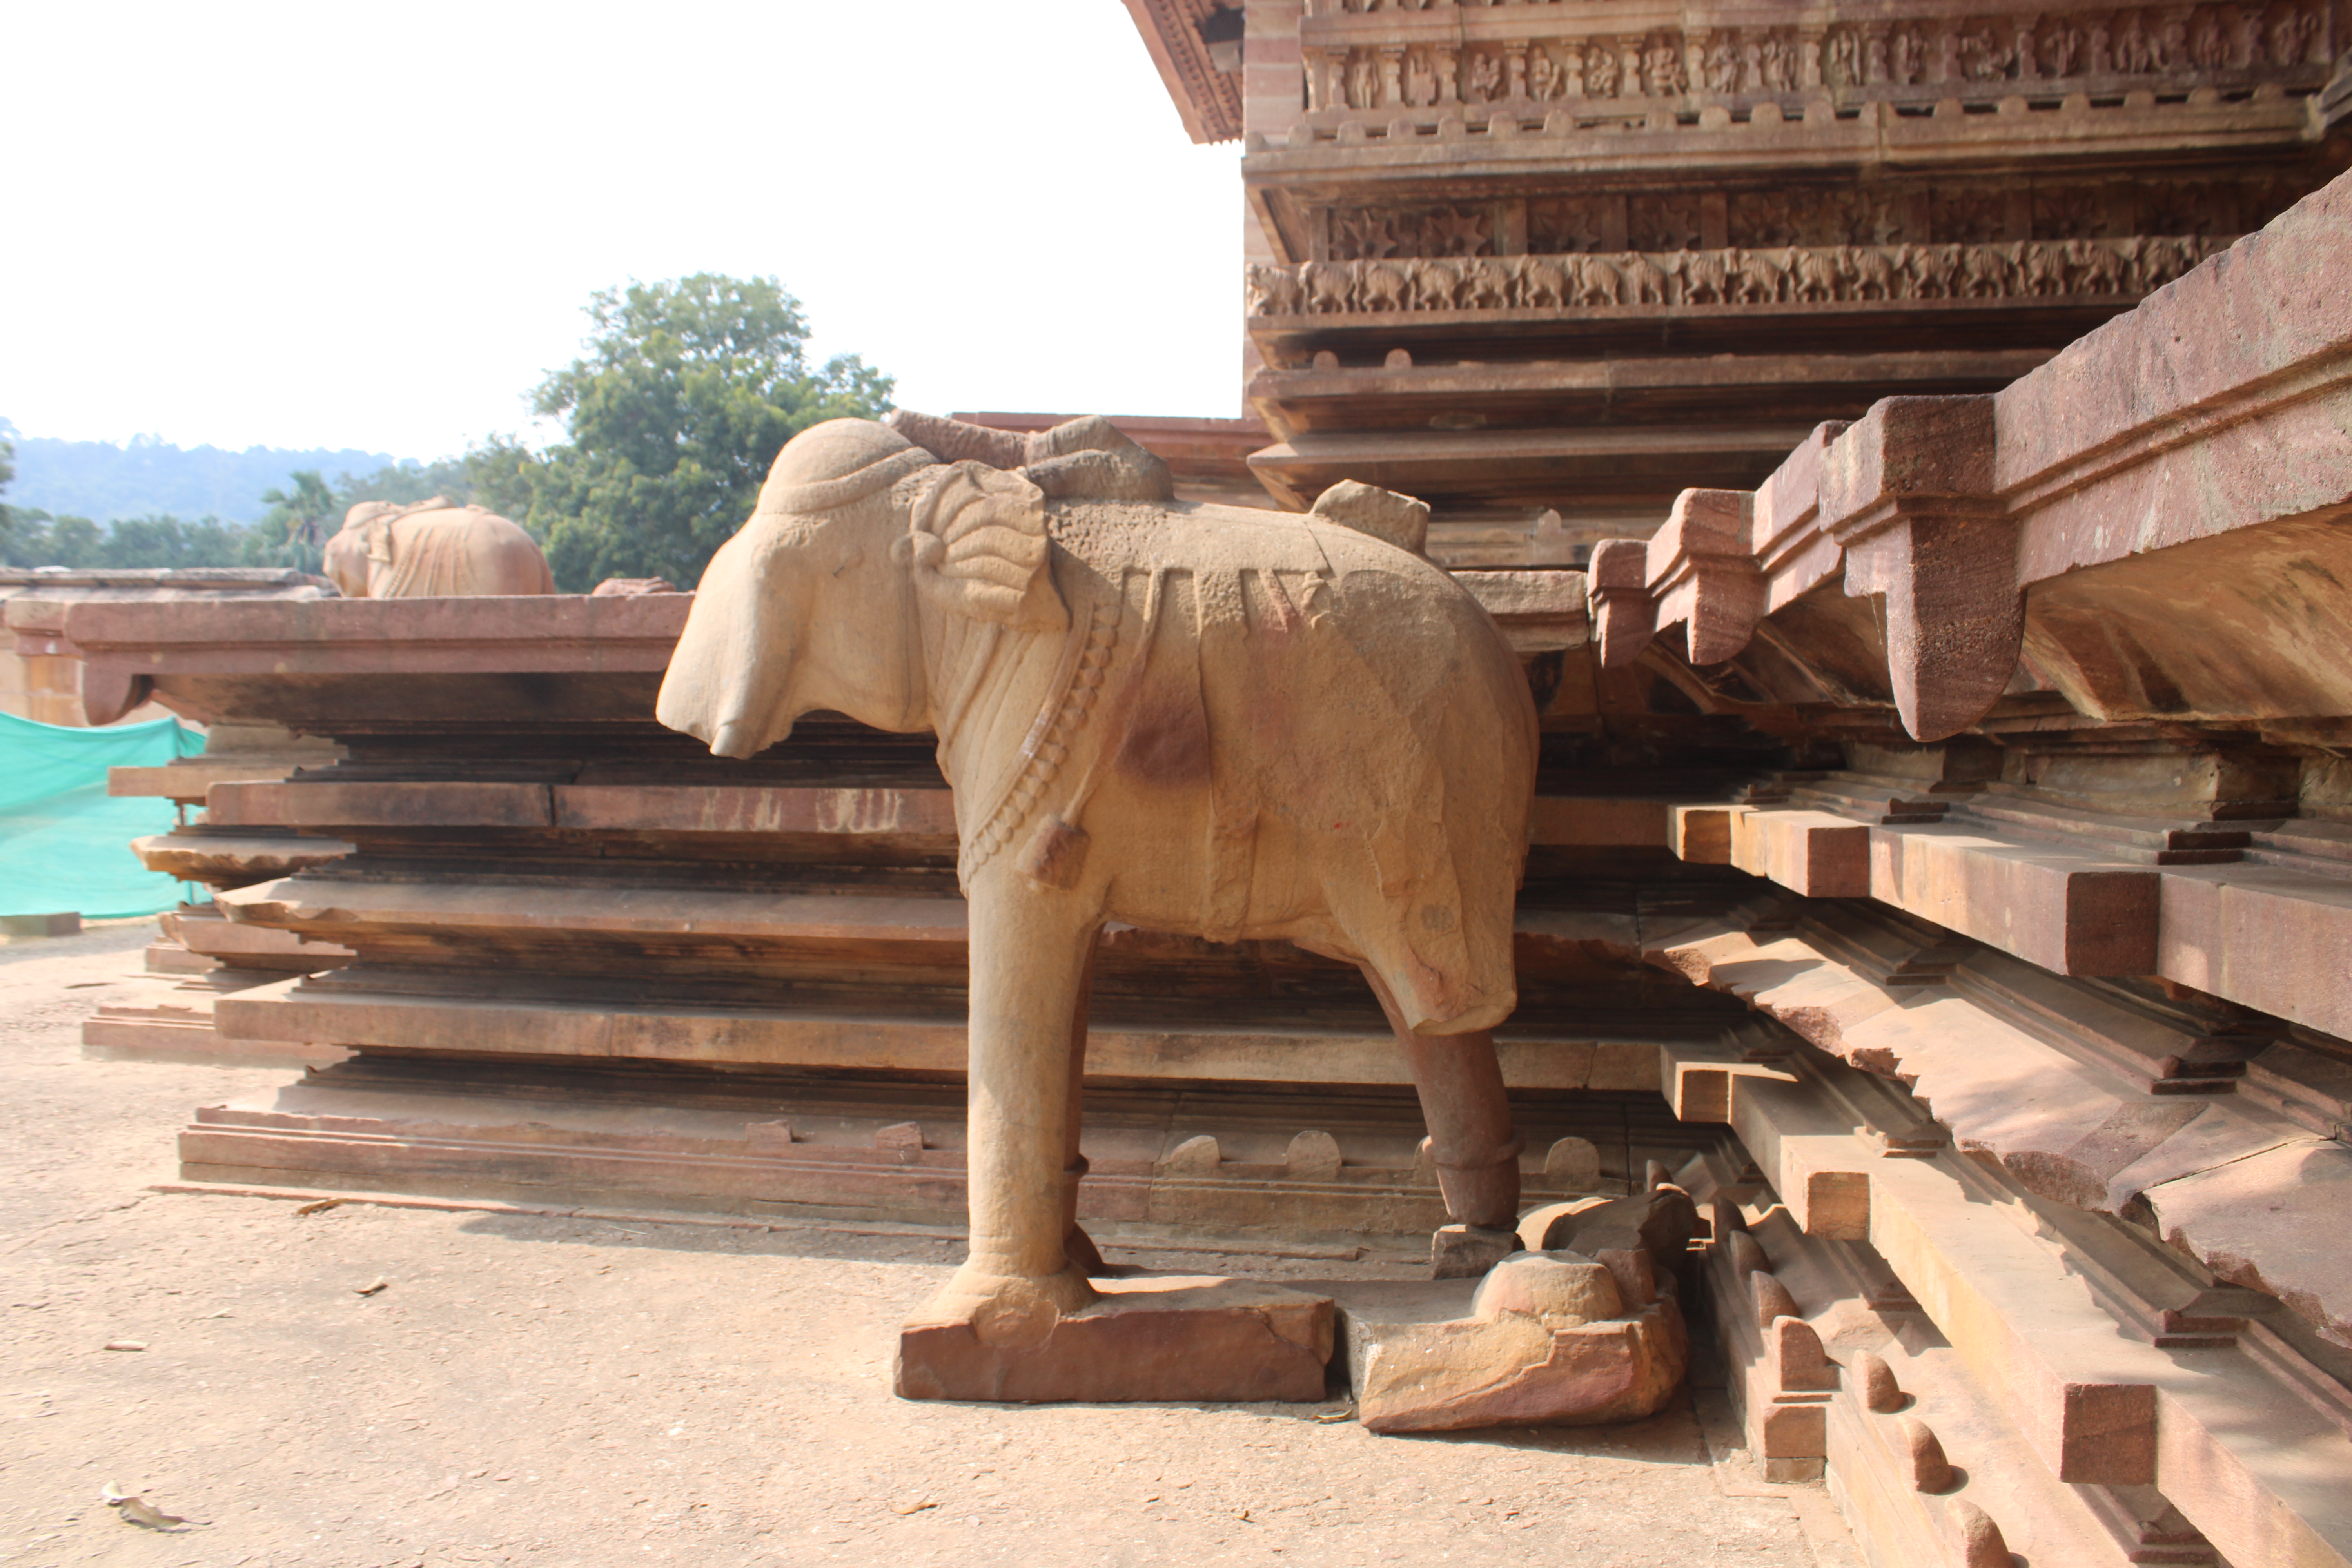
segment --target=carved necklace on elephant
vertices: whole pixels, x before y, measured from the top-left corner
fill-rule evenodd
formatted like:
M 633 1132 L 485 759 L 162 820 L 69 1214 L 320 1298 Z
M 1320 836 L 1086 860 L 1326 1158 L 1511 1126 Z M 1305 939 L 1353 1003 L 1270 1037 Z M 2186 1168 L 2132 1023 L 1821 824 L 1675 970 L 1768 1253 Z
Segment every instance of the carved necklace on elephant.
M 963 885 L 1018 834 L 1069 756 L 1092 714 L 1097 731 L 1093 758 L 1058 814 L 1052 814 L 1022 851 L 1021 869 L 1034 879 L 1055 887 L 1074 881 L 1082 862 L 1086 835 L 1076 826 L 1105 760 L 1115 754 L 1132 706 L 1134 670 L 1111 700 L 1104 701 L 1124 610 L 1125 595 L 1118 584 L 1111 583 L 1109 595 L 1076 613 L 1046 693 L 1008 775 L 992 795 L 989 809 L 979 816 L 960 854 L 959 879 Z M 1150 647 L 1162 599 L 1162 573 L 1148 573 L 1136 649 Z

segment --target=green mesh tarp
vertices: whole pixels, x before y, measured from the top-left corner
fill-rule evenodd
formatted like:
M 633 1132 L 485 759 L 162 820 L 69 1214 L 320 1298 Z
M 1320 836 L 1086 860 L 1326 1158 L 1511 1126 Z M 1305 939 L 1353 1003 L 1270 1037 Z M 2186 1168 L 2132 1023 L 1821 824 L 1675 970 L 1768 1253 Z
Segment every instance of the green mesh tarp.
M 93 730 L 52 726 L 0 713 L 0 915 L 78 913 L 89 920 L 160 913 L 181 900 L 183 888 L 173 879 L 147 871 L 128 846 L 132 837 L 169 831 L 177 818 L 173 803 L 159 798 L 110 798 L 106 792 L 107 770 L 115 765 L 156 765 L 202 752 L 205 739 L 172 719 Z

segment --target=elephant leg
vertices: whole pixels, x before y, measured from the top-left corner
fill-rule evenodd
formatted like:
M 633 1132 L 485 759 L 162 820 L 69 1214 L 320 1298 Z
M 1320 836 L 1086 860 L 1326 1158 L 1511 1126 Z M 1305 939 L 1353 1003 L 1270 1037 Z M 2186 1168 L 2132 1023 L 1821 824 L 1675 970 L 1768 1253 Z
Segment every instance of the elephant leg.
M 1509 1230 L 1517 1225 L 1520 1186 L 1518 1157 L 1522 1146 L 1515 1132 L 1490 1031 L 1440 1037 L 1412 1032 L 1378 974 L 1364 969 L 1403 1050 L 1429 1131 L 1431 1152 L 1450 1220 L 1486 1230 Z
M 1063 1173 L 1063 1215 L 1065 1249 L 1070 1263 L 1090 1277 L 1104 1277 L 1117 1272 L 1104 1262 L 1097 1246 L 1077 1221 L 1077 1205 L 1080 1183 L 1089 1168 L 1081 1148 L 1084 1097 L 1084 1074 L 1092 979 L 1099 942 L 1098 934 L 1087 940 L 1073 1011 L 1068 1058 L 1066 1130 Z
M 1045 1337 L 1060 1315 L 1078 1310 L 1095 1298 L 1082 1269 L 1071 1264 L 1066 1246 L 1076 1177 L 1066 1169 L 1076 1142 L 1073 1046 L 1084 1027 L 1078 1010 L 1100 914 L 1065 892 L 1034 889 L 1015 875 L 999 874 L 970 889 L 969 1152 L 970 1253 L 935 1306 L 955 1316 L 969 1318 L 983 1340 L 997 1344 L 1031 1343 Z

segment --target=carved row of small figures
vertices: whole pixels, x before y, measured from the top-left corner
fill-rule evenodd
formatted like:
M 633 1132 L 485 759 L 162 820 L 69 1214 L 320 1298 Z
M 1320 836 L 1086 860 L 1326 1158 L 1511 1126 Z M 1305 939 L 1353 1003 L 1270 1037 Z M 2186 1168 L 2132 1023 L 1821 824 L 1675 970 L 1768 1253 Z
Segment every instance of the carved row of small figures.
M 2077 295 L 2134 298 L 2177 278 L 2228 242 L 2190 236 L 2157 236 L 2119 239 L 1702 249 L 1658 253 L 1634 251 L 1542 256 L 1405 258 L 1251 265 L 1246 277 L 1248 310 L 1252 317 L 1504 310 L 1569 310 L 1641 305 L 1737 305 Z
M 1591 98 L 1683 97 L 1696 91 L 1720 96 L 1832 89 L 2130 77 L 2178 77 L 2325 65 L 2330 57 L 2325 11 L 2310 0 L 2137 9 L 2053 16 L 1836 25 L 1816 30 L 1788 26 L 1675 29 L 1455 47 L 1371 45 L 1307 51 L 1305 66 L 1309 110 L 1366 110 Z

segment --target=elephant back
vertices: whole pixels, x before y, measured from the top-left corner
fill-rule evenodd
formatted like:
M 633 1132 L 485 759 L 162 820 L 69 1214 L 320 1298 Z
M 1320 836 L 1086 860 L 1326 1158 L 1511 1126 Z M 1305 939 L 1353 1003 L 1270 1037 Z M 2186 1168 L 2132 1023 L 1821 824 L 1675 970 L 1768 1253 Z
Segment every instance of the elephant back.
M 371 568 L 368 592 L 373 598 L 549 595 L 555 591 L 544 553 L 528 533 L 509 520 L 475 505 L 413 512 L 369 524 Z
M 1485 610 L 1439 567 L 1377 538 L 1310 517 L 1225 508 L 1095 505 L 1056 508 L 1054 534 L 1098 586 L 1125 602 L 1121 686 L 1134 682 L 1136 696 L 1110 708 L 1140 716 L 1122 733 L 1101 735 L 1111 773 L 1147 799 L 1155 788 L 1198 817 L 1197 885 L 1181 923 L 1213 940 L 1282 935 L 1374 968 L 1417 1027 L 1437 1034 L 1489 1026 L 1516 1003 L 1512 926 L 1536 764 L 1536 713 L 1516 658 Z M 1295 859 L 1320 892 L 1312 909 L 1297 905 Z

